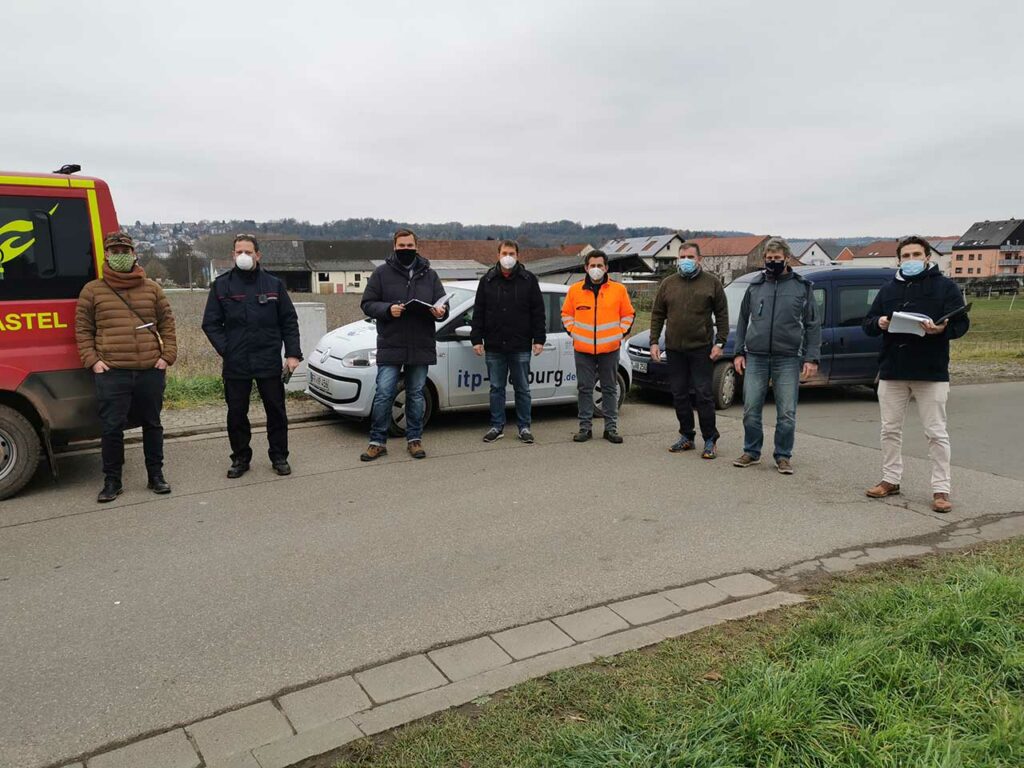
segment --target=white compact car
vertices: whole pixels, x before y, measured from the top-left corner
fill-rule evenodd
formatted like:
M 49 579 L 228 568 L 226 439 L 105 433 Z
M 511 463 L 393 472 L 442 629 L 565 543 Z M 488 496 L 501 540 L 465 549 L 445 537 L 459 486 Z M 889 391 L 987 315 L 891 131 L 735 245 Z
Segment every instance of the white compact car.
M 473 353 L 470 329 L 477 284 L 474 280 L 445 283 L 446 291 L 453 294 L 449 319 L 437 324 L 437 363 L 429 367 L 426 387 L 424 424 L 439 410 L 487 409 L 489 405 L 489 380 L 484 358 Z M 364 319 L 333 330 L 320 339 L 308 361 L 309 383 L 306 393 L 338 414 L 360 418 L 369 418 L 375 391 L 376 374 L 376 329 L 374 320 Z M 564 285 L 541 283 L 547 315 L 547 338 L 542 354 L 531 357 L 530 383 L 533 405 L 573 403 L 577 400 L 576 378 L 572 340 L 561 324 L 561 309 L 568 287 Z M 391 435 L 404 435 L 405 415 L 404 388 L 401 383 L 392 411 Z M 631 381 L 630 363 L 624 343 L 621 348 L 618 375 L 620 406 Z M 515 405 L 513 388 L 507 385 L 507 405 Z M 600 386 L 595 389 L 596 412 L 600 413 Z

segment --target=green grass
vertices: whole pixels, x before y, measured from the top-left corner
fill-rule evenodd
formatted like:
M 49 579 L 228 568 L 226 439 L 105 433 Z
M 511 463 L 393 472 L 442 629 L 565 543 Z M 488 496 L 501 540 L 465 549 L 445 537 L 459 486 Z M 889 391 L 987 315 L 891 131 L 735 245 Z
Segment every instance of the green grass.
M 1024 295 L 1014 302 L 1011 310 L 1011 299 L 1007 297 L 991 298 L 969 298 L 973 305 L 970 313 L 971 325 L 967 335 L 951 343 L 951 359 L 956 362 L 984 361 L 988 362 L 1011 361 L 1024 361 Z M 650 311 L 638 311 L 631 335 L 650 329 Z
M 1024 541 L 1017 540 L 980 554 L 952 555 L 900 569 L 890 568 L 859 574 L 830 587 L 816 603 L 679 638 L 649 649 L 526 683 L 464 712 L 451 712 L 377 740 L 365 739 L 350 746 L 338 768 L 399 766 L 624 768 L 777 766 L 987 768 L 1024 765 Z
M 220 376 L 200 375 L 181 377 L 171 375 L 167 377 L 164 399 L 165 408 L 172 409 L 187 408 L 224 402 L 223 382 Z

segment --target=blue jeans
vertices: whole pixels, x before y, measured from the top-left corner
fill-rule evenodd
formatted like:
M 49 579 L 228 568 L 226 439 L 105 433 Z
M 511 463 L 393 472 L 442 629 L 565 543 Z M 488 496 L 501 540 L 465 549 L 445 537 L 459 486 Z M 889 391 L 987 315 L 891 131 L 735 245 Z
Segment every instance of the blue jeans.
M 496 353 L 486 352 L 485 358 L 490 384 L 490 420 L 491 427 L 500 431 L 504 428 L 506 420 L 506 395 L 507 383 L 511 381 L 515 394 L 515 405 L 518 430 L 528 429 L 531 425 L 531 394 L 529 386 L 530 351 L 522 352 Z
M 747 354 L 743 387 L 744 409 L 743 415 L 744 433 L 744 452 L 755 458 L 760 458 L 763 442 L 762 412 L 770 378 L 776 406 L 777 419 L 774 437 L 774 459 L 791 458 L 795 439 L 796 415 L 802 359 L 795 357 L 789 357 Z
M 399 365 L 379 365 L 376 380 L 376 389 L 372 405 L 371 418 L 370 444 L 385 446 L 392 415 L 392 409 L 403 367 Z M 405 389 L 405 426 L 407 442 L 417 441 L 422 438 L 425 403 L 423 390 L 427 376 L 428 365 L 404 365 Z

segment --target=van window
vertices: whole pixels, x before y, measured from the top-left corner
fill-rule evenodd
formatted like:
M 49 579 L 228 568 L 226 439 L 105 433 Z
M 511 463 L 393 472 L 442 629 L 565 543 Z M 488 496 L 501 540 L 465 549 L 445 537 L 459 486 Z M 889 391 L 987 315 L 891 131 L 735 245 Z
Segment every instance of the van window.
M 825 324 L 824 320 L 826 317 L 826 292 L 824 288 L 813 288 L 813 295 L 816 305 L 817 316 L 823 327 Z
M 85 284 L 96 276 L 90 226 L 86 201 L 81 199 L 34 197 L 0 197 L 0 301 L 32 299 L 76 298 Z
M 558 333 L 565 333 L 565 329 L 561 321 L 561 310 L 566 294 L 558 293 L 544 293 L 547 324 L 547 334 Z
M 861 286 L 848 286 L 839 288 L 839 310 L 838 327 L 851 327 L 860 325 L 879 291 L 879 287 Z

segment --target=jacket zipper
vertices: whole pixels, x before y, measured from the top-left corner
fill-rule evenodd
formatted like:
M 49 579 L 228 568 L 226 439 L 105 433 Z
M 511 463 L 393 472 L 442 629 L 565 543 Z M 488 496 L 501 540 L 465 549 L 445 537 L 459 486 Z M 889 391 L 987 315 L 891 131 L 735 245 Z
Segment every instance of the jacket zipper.
M 769 355 L 772 355 L 774 351 L 773 342 L 773 337 L 775 314 L 777 299 L 778 280 L 774 280 L 774 287 L 772 307 L 770 315 L 769 351 Z

